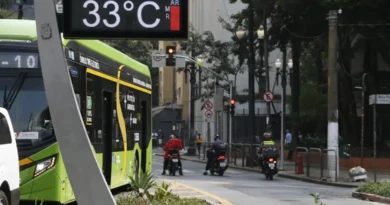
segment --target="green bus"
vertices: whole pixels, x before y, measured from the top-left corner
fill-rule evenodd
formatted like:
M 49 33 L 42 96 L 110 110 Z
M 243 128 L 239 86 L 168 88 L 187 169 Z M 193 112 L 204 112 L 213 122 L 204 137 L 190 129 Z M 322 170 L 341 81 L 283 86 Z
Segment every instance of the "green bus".
M 119 190 L 130 185 L 129 177 L 141 171 L 152 171 L 151 116 L 151 81 L 149 68 L 117 50 L 98 40 L 68 40 L 63 39 L 62 44 L 79 109 L 100 167 L 107 183 L 112 190 Z M 8 109 L 16 133 L 19 156 L 21 202 L 29 204 L 41 199 L 47 204 L 68 204 L 76 201 L 64 165 L 51 121 L 50 114 L 46 98 L 40 65 L 35 20 L 18 20 L 0 19 L 0 105 Z M 74 149 L 84 149 L 75 144 Z

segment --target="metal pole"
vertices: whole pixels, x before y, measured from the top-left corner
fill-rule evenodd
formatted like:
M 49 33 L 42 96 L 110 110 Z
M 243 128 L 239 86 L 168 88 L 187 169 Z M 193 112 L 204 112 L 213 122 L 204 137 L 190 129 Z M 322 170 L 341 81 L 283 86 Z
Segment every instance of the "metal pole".
M 254 17 L 253 4 L 252 0 L 250 0 L 248 5 L 249 9 L 248 29 L 249 51 L 250 49 L 248 63 L 249 64 L 248 75 L 248 96 L 249 94 L 248 102 L 249 110 L 248 108 L 249 114 L 248 112 L 249 120 L 249 127 L 248 131 L 249 135 L 252 139 L 252 144 L 255 144 L 255 131 L 254 133 L 255 127 L 255 102 L 254 81 L 254 76 L 255 62 L 254 39 L 254 32 L 253 28 L 254 22 Z
M 376 100 L 377 98 L 375 94 L 375 103 L 373 105 L 373 144 L 373 149 L 374 167 L 374 182 L 377 182 L 377 171 L 376 154 L 377 154 L 376 151 L 377 138 L 376 129 Z
M 338 139 L 339 135 L 338 114 L 338 75 L 336 65 L 337 67 L 337 11 L 332 9 L 329 13 L 329 35 L 328 64 L 328 137 L 328 150 L 335 150 L 335 153 L 328 151 L 328 160 L 329 174 L 334 181 L 336 177 L 336 172 L 338 172 L 338 165 L 331 161 L 333 159 L 332 155 L 338 153 Z M 335 157 L 336 162 L 338 162 L 338 154 Z
M 282 147 L 281 152 L 282 150 L 281 161 L 281 168 L 283 171 L 284 165 L 284 139 L 283 141 L 285 134 L 285 120 L 284 122 L 285 117 L 285 113 L 286 111 L 285 107 L 286 95 L 287 77 L 287 69 L 286 71 L 287 63 L 287 57 L 286 48 L 285 46 L 282 48 L 283 52 L 282 79 L 282 100 L 281 104 L 282 108 L 281 115 L 281 139 L 282 139 L 281 143 Z
M 263 15 L 264 23 L 263 21 L 264 35 L 264 61 L 266 76 L 266 87 L 267 91 L 270 91 L 270 82 L 269 67 L 269 63 L 268 42 L 268 30 L 266 14 L 266 6 L 264 6 L 263 11 Z M 269 129 L 269 119 L 271 110 L 270 103 L 267 103 L 267 129 Z
M 365 78 L 367 74 L 368 73 L 364 73 L 362 77 L 362 103 L 361 107 L 362 111 L 361 116 L 361 160 L 360 165 L 363 166 L 364 152 L 364 131 L 365 117 L 364 119 L 365 113 L 365 93 L 366 89 L 365 82 Z
M 280 146 L 281 144 L 281 170 L 284 170 L 284 139 L 283 141 L 284 137 L 284 112 L 283 107 L 284 99 L 284 95 L 282 95 L 281 98 L 281 135 L 280 140 L 281 138 Z
M 232 116 L 229 112 L 230 116 L 229 121 L 229 141 L 228 139 L 229 147 L 229 157 L 232 156 L 231 154 L 232 148 L 231 150 L 232 138 L 232 131 L 233 131 L 232 127 L 233 115 Z M 230 87 L 229 85 L 230 95 L 230 103 L 233 99 L 233 83 L 234 82 L 230 81 Z
M 196 154 L 196 150 L 193 140 L 192 135 L 194 134 L 194 130 L 195 106 L 195 95 L 194 97 L 195 92 L 196 74 L 196 64 L 194 63 L 192 63 L 190 73 L 190 87 L 191 85 L 190 94 L 190 130 L 189 142 L 189 146 L 187 154 L 191 156 L 195 156 Z M 192 51 L 192 55 L 194 55 L 193 53 Z

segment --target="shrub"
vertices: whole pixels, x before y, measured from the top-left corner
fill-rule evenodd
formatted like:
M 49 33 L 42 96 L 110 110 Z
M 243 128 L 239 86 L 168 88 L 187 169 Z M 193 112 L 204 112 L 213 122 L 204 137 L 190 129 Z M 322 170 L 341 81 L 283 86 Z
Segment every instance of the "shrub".
M 374 183 L 374 182 L 372 183 L 367 183 L 359 187 L 356 191 L 359 192 L 371 194 L 378 195 L 384 197 L 390 197 L 390 183 L 388 182 L 380 182 Z
M 318 193 L 310 193 L 310 197 L 311 195 L 314 199 L 315 204 L 318 205 L 327 205 L 323 203 L 320 199 L 320 197 Z

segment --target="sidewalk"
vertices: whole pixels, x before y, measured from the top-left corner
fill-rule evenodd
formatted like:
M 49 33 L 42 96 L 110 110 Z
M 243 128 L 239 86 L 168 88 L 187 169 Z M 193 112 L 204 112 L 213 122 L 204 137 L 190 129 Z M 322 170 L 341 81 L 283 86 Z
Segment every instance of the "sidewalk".
M 307 168 L 308 167 L 304 166 L 304 174 L 299 175 L 295 173 L 295 163 L 292 161 L 284 161 L 284 169 L 279 171 L 278 176 L 280 177 L 298 180 L 304 181 L 306 182 L 322 184 L 326 185 L 343 187 L 354 188 L 360 186 L 366 182 L 351 182 L 350 183 L 348 172 L 348 170 L 340 170 L 340 173 L 338 175 L 338 182 L 333 182 L 328 179 L 327 180 L 328 170 L 324 168 L 323 173 L 324 176 L 321 180 L 320 168 L 315 164 L 310 168 L 309 173 L 309 178 L 307 175 Z M 230 161 L 229 166 L 235 169 L 238 169 L 255 172 L 260 172 L 259 167 L 246 167 L 242 162 L 242 158 L 237 158 L 234 165 L 234 161 Z M 206 160 L 204 160 L 204 155 L 202 152 L 200 156 L 187 156 L 183 155 L 180 157 L 184 160 L 187 160 L 197 162 L 206 163 Z M 390 181 L 390 172 L 377 172 L 377 181 Z M 367 172 L 367 182 L 373 182 L 374 178 L 374 172 Z M 163 155 L 164 153 L 162 149 L 155 149 L 153 151 L 155 155 Z M 280 167 L 280 163 L 278 166 Z

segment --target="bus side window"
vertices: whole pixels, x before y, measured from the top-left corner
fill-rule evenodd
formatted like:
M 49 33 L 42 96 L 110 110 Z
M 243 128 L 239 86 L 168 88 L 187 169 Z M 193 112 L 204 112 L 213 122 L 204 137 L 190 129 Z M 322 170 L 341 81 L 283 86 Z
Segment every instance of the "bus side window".
M 9 128 L 8 123 L 4 115 L 0 113 L 0 145 L 4 144 L 8 144 L 12 143 L 11 133 L 9 132 Z

